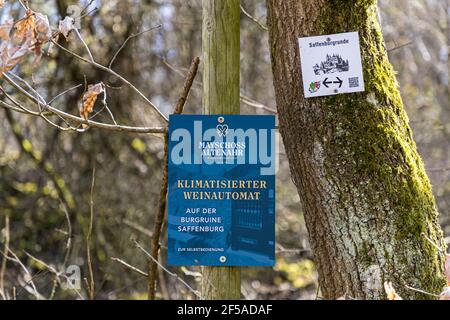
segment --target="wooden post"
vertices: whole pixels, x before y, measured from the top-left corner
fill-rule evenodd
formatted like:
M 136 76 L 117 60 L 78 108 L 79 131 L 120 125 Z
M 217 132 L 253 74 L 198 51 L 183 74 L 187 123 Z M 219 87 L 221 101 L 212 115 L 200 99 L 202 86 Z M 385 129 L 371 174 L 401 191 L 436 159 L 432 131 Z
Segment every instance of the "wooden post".
M 203 59 L 204 63 L 203 80 L 203 114 L 240 114 L 240 0 L 203 0 Z M 203 267 L 202 297 L 207 300 L 240 300 L 240 267 Z

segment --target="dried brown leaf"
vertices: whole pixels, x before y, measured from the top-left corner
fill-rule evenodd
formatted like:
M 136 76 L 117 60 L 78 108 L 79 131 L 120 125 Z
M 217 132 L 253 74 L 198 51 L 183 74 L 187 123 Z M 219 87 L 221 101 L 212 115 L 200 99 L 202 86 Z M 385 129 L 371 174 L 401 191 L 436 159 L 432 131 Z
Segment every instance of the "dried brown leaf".
M 14 23 L 12 19 L 7 20 L 4 24 L 0 25 L 0 39 L 4 41 L 9 41 L 10 39 L 10 32 Z
M 40 43 L 44 43 L 50 40 L 52 34 L 51 29 L 48 18 L 46 15 L 39 13 L 35 13 L 35 28 L 36 40 Z
M 94 85 L 90 85 L 88 86 L 88 90 L 84 93 L 82 101 L 82 105 L 80 109 L 80 115 L 84 120 L 88 120 L 89 119 L 89 115 L 93 112 L 95 103 L 99 95 L 105 92 L 105 88 L 104 84 L 101 82 L 99 83 Z M 88 126 L 83 124 L 83 128 L 87 128 Z
M 63 34 L 66 39 L 67 42 L 70 32 L 74 29 L 75 21 L 72 17 L 68 16 L 67 15 L 64 19 L 59 22 L 59 31 Z
M 24 43 L 20 45 L 15 45 L 9 42 L 4 41 L 0 46 L 0 73 L 7 72 L 13 69 L 17 64 L 21 62 L 30 51 L 30 47 L 34 44 L 29 41 Z
M 25 17 L 18 21 L 15 26 L 16 32 L 15 30 L 14 37 L 19 41 L 23 41 L 30 38 L 35 38 L 36 21 L 35 14 L 32 10 L 28 10 Z
M 34 46 L 35 57 L 32 64 L 36 68 L 42 57 L 42 45 L 46 43 L 51 39 L 52 33 L 48 18 L 47 16 L 40 13 L 35 13 L 35 29 L 34 33 L 36 42 Z
M 384 285 L 385 290 L 388 300 L 403 300 L 397 293 L 393 286 L 391 282 L 385 282 Z

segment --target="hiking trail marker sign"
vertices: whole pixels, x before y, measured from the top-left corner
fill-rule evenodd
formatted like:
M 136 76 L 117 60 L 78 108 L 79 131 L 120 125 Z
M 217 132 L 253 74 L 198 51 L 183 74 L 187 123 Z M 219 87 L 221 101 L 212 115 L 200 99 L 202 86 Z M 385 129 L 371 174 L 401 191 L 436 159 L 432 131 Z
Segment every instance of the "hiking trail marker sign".
M 168 264 L 172 266 L 273 266 L 275 262 L 275 188 L 276 150 L 275 117 L 265 116 L 216 115 L 212 116 L 190 115 L 174 115 L 170 117 L 169 140 L 168 247 Z
M 361 92 L 365 91 L 364 84 L 359 37 L 358 32 L 345 33 L 301 38 L 299 39 L 300 53 L 305 98 L 309 98 L 347 93 Z

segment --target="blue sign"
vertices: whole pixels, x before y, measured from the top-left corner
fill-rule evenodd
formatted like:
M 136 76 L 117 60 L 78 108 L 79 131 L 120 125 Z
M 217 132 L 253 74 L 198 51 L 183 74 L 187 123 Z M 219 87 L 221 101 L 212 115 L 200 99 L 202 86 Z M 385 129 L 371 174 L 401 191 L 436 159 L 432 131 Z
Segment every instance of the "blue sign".
M 168 246 L 168 264 L 174 266 L 273 266 L 275 262 L 275 171 L 276 167 L 275 142 L 275 116 L 250 116 L 228 115 L 205 116 L 191 115 L 172 115 L 170 119 L 169 143 Z

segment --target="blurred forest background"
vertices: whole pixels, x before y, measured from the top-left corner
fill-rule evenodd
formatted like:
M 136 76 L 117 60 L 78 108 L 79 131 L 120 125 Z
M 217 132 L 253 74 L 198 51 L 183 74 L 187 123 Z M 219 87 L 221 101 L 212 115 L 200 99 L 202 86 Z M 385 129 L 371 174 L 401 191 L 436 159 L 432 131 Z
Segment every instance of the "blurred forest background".
M 25 288 L 32 279 L 40 295 L 62 299 L 87 298 L 85 281 L 79 293 L 59 287 L 52 293 L 55 276 L 47 267 L 63 272 L 70 265 L 80 265 L 83 279 L 87 277 L 86 240 L 89 224 L 92 169 L 96 167 L 96 183 L 93 191 L 94 221 L 92 236 L 92 261 L 96 287 L 95 296 L 99 299 L 143 299 L 147 293 L 147 280 L 113 259 L 118 258 L 142 270 L 147 270 L 148 259 L 132 242 L 136 240 L 149 250 L 162 172 L 163 142 L 158 136 L 118 133 L 92 129 L 82 134 L 58 130 L 41 119 L 17 113 L 7 116 L 5 110 L 0 109 L 0 207 L 1 251 L 6 240 L 5 215 L 10 217 L 10 248 L 21 262 L 7 261 L 1 265 L 4 271 L 4 289 L 11 293 L 15 286 L 17 299 L 34 298 Z M 449 77 L 450 3 L 446 0 L 379 0 L 380 17 L 391 62 L 397 71 L 403 97 L 419 148 L 433 184 L 446 237 L 450 236 L 450 95 Z M 130 40 L 114 62 L 114 69 L 132 82 L 168 116 L 176 102 L 187 70 L 193 58 L 201 55 L 202 8 L 200 0 L 98 0 L 91 4 L 88 15 L 82 19 L 80 32 L 98 62 L 107 65 L 116 51 L 130 35 L 157 26 L 162 26 Z M 291 180 L 287 161 L 281 150 L 277 197 L 277 264 L 275 268 L 243 268 L 243 296 L 247 299 L 315 299 L 317 295 L 317 277 L 308 244 L 301 203 Z M 159 124 L 160 117 L 146 106 L 138 95 L 112 76 L 78 60 L 55 47 L 36 65 L 29 61 L 23 63 L 13 71 L 33 85 L 41 95 L 50 98 L 75 85 L 84 85 L 60 97 L 57 104 L 59 109 L 77 115 L 86 83 L 105 82 L 109 106 L 118 121 L 131 125 L 154 126 Z M 242 5 L 241 28 L 241 86 L 243 114 L 270 114 L 276 112 L 267 33 L 265 26 L 266 9 L 264 0 L 243 0 Z M 53 0 L 33 1 L 29 2 L 33 10 L 47 14 L 54 29 L 65 16 L 70 5 L 86 6 L 87 1 Z M 196 298 L 181 282 L 166 273 L 161 273 L 157 298 L 166 299 Z M 184 113 L 201 113 L 201 75 L 199 74 Z M 198 287 L 201 275 L 197 268 L 170 268 L 194 288 Z M 17 20 L 25 14 L 18 1 L 10 0 L 1 11 L 1 24 L 12 16 Z M 72 35 L 68 43 L 63 37 L 58 42 L 74 51 L 84 55 L 82 44 Z M 14 90 L 0 79 L 1 85 L 19 101 L 24 98 L 14 94 Z M 164 265 L 166 253 L 164 246 L 167 238 L 164 230 L 161 259 Z M 67 236 L 72 234 L 70 249 L 67 253 Z M 107 114 L 100 114 L 98 119 L 108 121 Z

